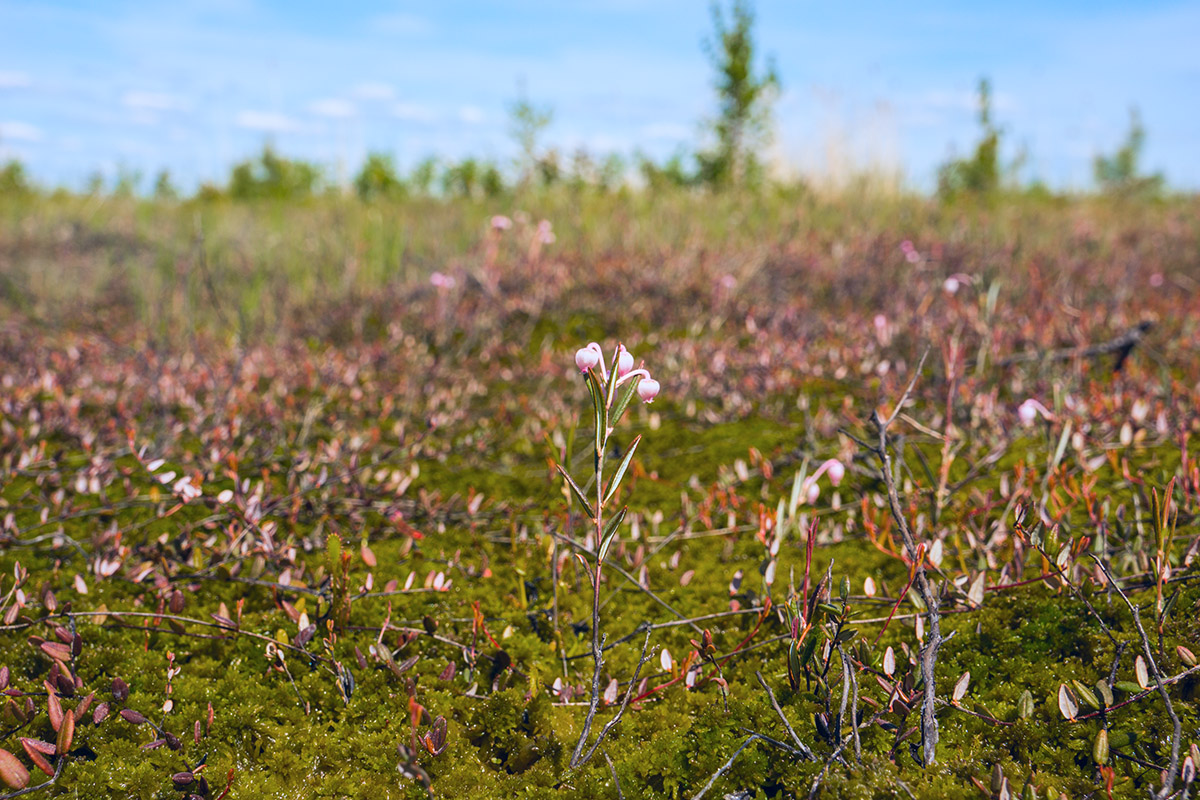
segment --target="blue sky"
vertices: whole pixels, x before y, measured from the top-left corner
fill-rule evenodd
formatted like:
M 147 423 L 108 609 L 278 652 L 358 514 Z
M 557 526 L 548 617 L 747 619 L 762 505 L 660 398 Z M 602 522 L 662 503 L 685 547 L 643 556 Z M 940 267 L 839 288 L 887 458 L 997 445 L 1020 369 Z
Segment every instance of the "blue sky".
M 0 2 L 0 158 L 19 157 L 42 183 L 79 185 L 97 168 L 111 177 L 121 165 L 150 174 L 167 167 L 182 185 L 225 179 L 230 164 L 256 151 L 268 137 L 286 154 L 322 161 L 333 175 L 352 173 L 368 150 L 390 151 L 405 166 L 430 153 L 452 158 L 472 153 L 507 163 L 514 154 L 506 111 L 522 80 L 531 99 L 555 110 L 545 141 L 569 153 L 582 146 L 596 153 L 642 151 L 660 157 L 695 143 L 714 108 L 710 67 L 700 44 L 711 28 L 707 3 L 696 0 L 526 0 L 338 3 L 219 0 L 166 2 Z M 806 174 L 829 175 L 872 166 L 901 170 L 909 186 L 930 187 L 938 163 L 968 151 L 975 138 L 974 86 L 983 74 L 991 78 L 1008 154 L 1026 152 L 1025 176 L 1065 188 L 1090 185 L 1092 156 L 1115 149 L 1126 134 L 1130 106 L 1138 105 L 1148 131 L 1145 167 L 1163 170 L 1174 187 L 1200 189 L 1200 2 L 1012 2 L 836 3 L 805 0 L 758 0 L 756 28 L 761 51 L 774 56 L 785 88 L 777 104 L 774 159 Z

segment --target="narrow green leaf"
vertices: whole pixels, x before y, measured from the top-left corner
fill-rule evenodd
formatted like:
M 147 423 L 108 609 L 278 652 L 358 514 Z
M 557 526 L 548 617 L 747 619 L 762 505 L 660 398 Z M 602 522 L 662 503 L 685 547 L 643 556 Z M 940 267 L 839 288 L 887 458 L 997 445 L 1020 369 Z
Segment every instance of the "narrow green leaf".
M 603 501 L 606 505 L 616 492 L 624 475 L 632 460 L 638 445 L 643 437 L 639 434 L 631 443 L 612 480 Z
M 1072 422 L 1068 419 L 1065 424 L 1052 460 L 1050 472 L 1056 471 L 1063 457 L 1072 432 Z
M 618 381 L 617 368 L 620 351 L 618 350 L 614 357 L 613 363 L 609 376 L 605 406 L 606 415 L 605 420 L 610 427 L 614 424 L 607 412 L 612 408 L 615 396 L 616 388 Z
M 592 392 L 594 408 L 595 440 L 595 456 L 598 462 L 605 445 L 606 437 L 604 398 L 604 388 L 596 371 L 589 371 L 589 388 Z
M 602 541 L 598 555 L 598 562 L 603 562 L 609 548 L 619 529 L 621 523 L 626 515 L 628 508 L 624 507 L 605 525 L 602 537 Z
M 556 464 L 556 468 L 566 481 L 576 499 L 583 507 L 590 518 L 595 518 L 595 514 L 580 488 L 573 480 L 561 465 Z
M 1093 754 L 1094 761 L 1099 765 L 1103 765 L 1107 763 L 1109 756 L 1109 747 L 1108 730 L 1101 728 L 1094 741 Z
M 801 489 L 806 476 L 807 468 L 807 458 L 799 471 L 795 474 L 788 505 L 788 512 L 789 516 L 795 516 L 801 500 Z
M 1087 685 L 1076 679 L 1072 679 L 1071 684 L 1075 692 L 1076 697 L 1081 701 L 1092 708 L 1099 710 L 1101 706 L 1100 702 L 1096 695 Z
M 621 392 L 610 415 L 609 424 L 614 427 L 619 423 L 632 399 L 637 386 L 641 380 L 641 376 L 639 375 L 631 379 L 621 388 Z
M 1021 695 L 1018 701 L 1018 712 L 1020 717 L 1024 719 L 1031 717 L 1034 711 L 1034 700 L 1031 691 L 1025 690 Z

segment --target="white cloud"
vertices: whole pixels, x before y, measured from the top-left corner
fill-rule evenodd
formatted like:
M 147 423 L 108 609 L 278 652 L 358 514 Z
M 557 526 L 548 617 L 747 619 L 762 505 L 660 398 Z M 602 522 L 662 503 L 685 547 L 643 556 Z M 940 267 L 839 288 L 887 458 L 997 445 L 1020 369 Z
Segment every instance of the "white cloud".
M 27 88 L 31 86 L 32 82 L 28 74 L 23 72 L 15 71 L 0 71 L 0 89 L 12 89 Z
M 319 116 L 337 119 L 347 119 L 357 115 L 357 109 L 354 104 L 346 100 L 337 98 L 328 98 L 315 101 L 308 106 L 309 113 Z
M 189 107 L 188 103 L 182 98 L 172 94 L 141 91 L 128 91 L 121 97 L 121 104 L 128 108 L 144 111 L 157 112 L 186 111 Z
M 368 82 L 357 85 L 353 88 L 351 93 L 355 98 L 366 101 L 389 101 L 395 99 L 395 91 L 390 85 L 380 82 Z
M 467 105 L 461 107 L 458 111 L 458 119 L 464 123 L 473 125 L 482 123 L 485 118 L 484 111 L 476 106 Z
M 436 121 L 438 115 L 429 107 L 417 104 L 405 103 L 398 103 L 393 108 L 393 115 L 402 120 L 421 123 L 430 123 Z
M 246 129 L 270 133 L 287 133 L 299 131 L 302 126 L 296 121 L 282 113 L 247 110 L 239 113 L 235 121 L 237 126 Z
M 28 123 L 17 121 L 0 122 L 0 140 L 8 140 L 35 143 L 42 140 L 42 131 L 35 126 Z

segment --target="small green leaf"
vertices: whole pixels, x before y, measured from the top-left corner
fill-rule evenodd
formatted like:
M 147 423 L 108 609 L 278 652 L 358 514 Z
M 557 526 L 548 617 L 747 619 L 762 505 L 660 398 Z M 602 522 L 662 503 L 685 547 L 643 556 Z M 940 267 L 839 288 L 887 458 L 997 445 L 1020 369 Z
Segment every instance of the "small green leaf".
M 617 371 L 618 367 L 620 352 L 619 347 L 614 355 L 612 366 L 610 370 L 605 401 L 605 424 L 610 426 L 613 424 L 611 418 L 608 414 L 608 410 L 613 407 L 618 379 Z
M 843 628 L 838 634 L 835 640 L 835 644 L 842 644 L 851 641 L 858 633 L 858 629 L 848 628 Z
M 1078 711 L 1078 704 L 1070 688 L 1065 684 L 1061 684 L 1058 691 L 1058 704 L 1060 711 L 1065 718 L 1069 720 L 1073 720 L 1077 717 Z
M 1124 692 L 1132 694 L 1138 694 L 1143 690 L 1137 683 L 1130 681 L 1119 681 L 1114 683 L 1114 688 L 1118 689 Z
M 1087 685 L 1078 680 L 1072 679 L 1071 684 L 1077 698 L 1090 707 L 1099 710 L 1101 707 L 1100 701 Z
M 965 671 L 956 683 L 953 690 L 951 702 L 956 705 L 959 704 L 965 695 L 969 686 L 971 676 L 969 671 Z
M 641 379 L 641 375 L 638 375 L 628 381 L 622 388 L 620 396 L 617 399 L 609 418 L 609 425 L 614 427 L 619 423 L 625 412 L 633 396 L 637 386 Z
M 801 664 L 805 666 L 811 661 L 815 651 L 817 643 L 817 636 L 811 635 L 801 644 L 800 659 Z
M 620 511 L 609 520 L 605 525 L 602 536 L 602 541 L 598 555 L 598 562 L 603 562 L 609 548 L 619 529 L 620 525 L 627 513 L 628 507 L 623 507 Z
M 1032 716 L 1034 709 L 1034 701 L 1032 693 L 1026 689 L 1021 695 L 1018 701 L 1018 713 L 1021 718 L 1026 719 Z
M 1110 731 L 1109 742 L 1110 748 L 1127 748 L 1133 745 L 1136 740 L 1136 734 L 1128 731 Z
M 1107 763 L 1109 756 L 1109 748 L 1108 731 L 1102 728 L 1097 734 L 1094 742 L 1093 753 L 1093 758 L 1098 765 L 1103 765 Z
M 1098 696 L 1105 707 L 1111 707 L 1114 703 L 1112 691 L 1108 684 L 1104 679 L 1099 679 L 1095 685 Z
M 573 480 L 561 465 L 556 464 L 556 468 L 566 481 L 576 499 L 583 507 L 590 518 L 595 518 L 595 514 L 580 488 Z
M 642 438 L 640 434 L 632 441 L 629 448 L 621 462 L 611 482 L 603 501 L 606 505 L 611 499 L 619 487 L 621 481 L 627 469 L 631 462 L 638 445 Z
M 592 369 L 589 373 L 589 388 L 592 393 L 594 408 L 595 440 L 595 451 L 597 460 L 603 452 L 606 440 L 606 428 L 605 424 L 606 414 L 604 402 L 604 388 L 596 371 Z

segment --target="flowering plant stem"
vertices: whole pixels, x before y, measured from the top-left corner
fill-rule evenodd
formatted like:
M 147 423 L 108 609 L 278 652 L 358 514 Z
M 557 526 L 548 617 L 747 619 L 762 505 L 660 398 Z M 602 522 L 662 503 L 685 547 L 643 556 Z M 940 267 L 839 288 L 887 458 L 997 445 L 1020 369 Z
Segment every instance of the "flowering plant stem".
M 640 436 L 634 438 L 606 486 L 605 469 L 610 437 L 635 392 L 646 402 L 651 402 L 659 387 L 645 369 L 633 369 L 633 357 L 622 347 L 618 347 L 609 370 L 605 368 L 598 344 L 594 343 L 576 353 L 576 363 L 584 373 L 593 404 L 595 427 L 594 454 L 595 488 L 594 505 L 562 466 L 558 468 L 576 501 L 582 505 L 591 521 L 597 547 L 595 563 L 588 568 L 593 590 L 591 622 L 592 636 L 592 655 L 594 666 L 588 710 L 581 733 L 570 762 L 572 770 L 586 763 L 617 719 L 609 722 L 589 749 L 585 749 L 601 697 L 601 683 L 605 637 L 600 634 L 600 590 L 605 556 L 627 512 L 626 506 L 606 520 L 605 508 L 613 499 L 641 440 Z

